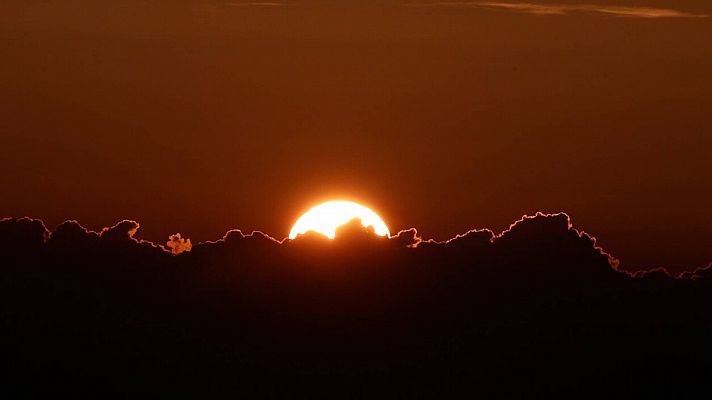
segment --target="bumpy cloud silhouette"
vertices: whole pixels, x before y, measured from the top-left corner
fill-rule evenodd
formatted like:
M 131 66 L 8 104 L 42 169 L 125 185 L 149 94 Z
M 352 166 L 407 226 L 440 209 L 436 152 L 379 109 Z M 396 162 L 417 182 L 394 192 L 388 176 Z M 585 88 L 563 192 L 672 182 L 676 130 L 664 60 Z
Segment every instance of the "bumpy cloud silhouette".
M 378 237 L 355 221 L 341 227 L 334 241 L 313 233 L 281 241 L 259 232 L 228 231 L 221 240 L 192 244 L 176 233 L 165 247 L 135 238 L 140 224 L 127 220 L 95 233 L 69 220 L 50 232 L 41 221 L 27 218 L 0 220 L 0 327 L 4 362 L 11 372 L 3 378 L 3 386 L 10 394 L 34 395 L 67 392 L 89 395 L 150 393 L 164 395 L 241 395 L 282 396 L 357 393 L 367 396 L 471 394 L 504 397 L 566 395 L 688 395 L 702 389 L 710 377 L 712 318 L 712 265 L 673 278 L 663 269 L 632 274 L 617 270 L 617 260 L 597 246 L 594 238 L 573 228 L 567 214 L 540 214 L 520 219 L 499 235 L 489 230 L 473 230 L 443 242 L 421 239 L 415 229 L 402 231 L 390 238 Z

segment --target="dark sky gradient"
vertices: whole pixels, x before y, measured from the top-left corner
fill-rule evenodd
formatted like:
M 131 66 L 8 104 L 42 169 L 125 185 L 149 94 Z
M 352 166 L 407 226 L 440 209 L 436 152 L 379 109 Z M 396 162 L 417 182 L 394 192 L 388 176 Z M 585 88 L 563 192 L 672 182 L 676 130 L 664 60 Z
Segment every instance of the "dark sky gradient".
M 393 232 L 415 225 L 424 237 L 444 239 L 472 228 L 488 227 L 500 232 L 524 213 L 565 211 L 629 269 L 665 266 L 675 269 L 703 267 L 712 257 L 712 158 L 712 18 L 625 18 L 586 12 L 543 16 L 499 9 L 439 6 L 415 7 L 398 2 L 285 2 L 281 5 L 187 1 L 98 3 L 93 1 L 5 1 L 0 4 L 0 182 L 0 214 L 43 218 L 51 227 L 70 217 L 95 230 L 127 217 L 142 221 L 141 236 L 158 242 L 179 231 L 196 242 L 218 238 L 227 228 L 258 229 L 283 238 L 300 213 L 321 200 L 347 198 L 369 205 L 382 215 Z M 712 14 L 712 4 L 705 0 L 630 2 L 603 2 L 666 8 L 697 14 Z

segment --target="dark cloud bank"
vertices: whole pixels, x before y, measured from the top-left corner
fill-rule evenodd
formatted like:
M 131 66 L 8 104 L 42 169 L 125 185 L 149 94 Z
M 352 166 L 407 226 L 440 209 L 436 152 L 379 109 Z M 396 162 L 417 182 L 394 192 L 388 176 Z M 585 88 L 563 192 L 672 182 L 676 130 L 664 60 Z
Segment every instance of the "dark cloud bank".
M 673 278 L 663 270 L 632 274 L 616 270 L 616 261 L 597 246 L 591 237 L 572 228 L 565 214 L 525 217 L 500 236 L 486 230 L 469 232 L 444 243 L 420 241 L 414 230 L 404 231 L 391 240 L 380 238 L 353 223 L 342 228 L 333 242 L 312 234 L 281 243 L 261 233 L 229 232 L 219 241 L 195 244 L 173 235 L 167 248 L 133 238 L 139 224 L 128 220 L 99 232 L 88 231 L 75 222 L 66 222 L 50 233 L 38 219 L 0 220 L 0 321 L 2 332 L 3 392 L 8 393 L 68 392 L 77 395 L 230 395 L 367 397 L 397 395 L 429 396 L 460 393 L 502 397 L 565 395 L 578 397 L 648 395 L 679 398 L 708 391 L 712 370 L 712 266 Z

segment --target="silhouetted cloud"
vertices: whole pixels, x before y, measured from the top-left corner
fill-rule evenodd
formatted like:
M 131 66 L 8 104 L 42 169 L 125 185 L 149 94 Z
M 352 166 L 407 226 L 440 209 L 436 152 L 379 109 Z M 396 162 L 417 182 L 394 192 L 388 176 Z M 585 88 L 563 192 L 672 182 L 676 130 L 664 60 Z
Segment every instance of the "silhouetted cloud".
M 30 249 L 38 249 L 44 244 L 49 237 L 50 233 L 42 221 L 36 219 L 26 218 L 15 219 L 9 218 L 4 218 L 0 220 L 0 245 L 3 253 L 9 253 L 14 252 L 21 253 Z
M 125 220 L 95 233 L 72 220 L 49 231 L 39 219 L 0 219 L 0 330 L 3 334 L 3 358 L 13 367 L 3 379 L 5 392 L 32 396 L 40 391 L 104 394 L 153 393 L 202 396 L 228 395 L 297 396 L 358 387 L 364 394 L 437 396 L 448 394 L 517 397 L 528 395 L 629 393 L 640 395 L 672 392 L 682 397 L 701 389 L 709 377 L 712 292 L 712 265 L 675 277 L 660 269 L 632 274 L 617 270 L 617 260 L 596 245 L 594 237 L 575 229 L 566 213 L 523 216 L 500 235 L 486 229 L 472 230 L 446 241 L 423 240 L 415 229 L 404 230 L 390 238 L 378 236 L 355 220 L 338 228 L 335 240 L 308 233 L 293 240 L 278 240 L 260 232 L 229 231 L 219 240 L 193 244 L 179 234 L 171 235 L 166 248 L 137 238 L 138 222 Z
M 697 280 L 701 280 L 705 279 L 712 280 L 712 262 L 707 266 L 702 268 L 696 269 L 693 271 L 686 271 L 680 274 L 680 278 L 683 279 Z
M 634 18 L 705 18 L 710 15 L 665 8 L 660 8 L 637 6 L 627 6 L 592 4 L 562 4 L 519 2 L 504 2 L 473 1 L 469 2 L 448 2 L 412 3 L 407 5 L 421 7 L 444 7 L 477 8 L 512 11 L 538 15 L 564 15 L 574 13 L 584 13 L 608 16 Z
M 390 240 L 398 247 L 407 248 L 407 247 L 414 248 L 418 246 L 422 239 L 415 228 L 410 228 L 410 229 L 399 231 L 396 235 L 391 236 Z
M 104 239 L 124 241 L 125 240 L 135 240 L 133 237 L 138 230 L 140 226 L 137 222 L 129 220 L 124 220 L 111 227 L 102 229 L 102 231 L 98 234 Z

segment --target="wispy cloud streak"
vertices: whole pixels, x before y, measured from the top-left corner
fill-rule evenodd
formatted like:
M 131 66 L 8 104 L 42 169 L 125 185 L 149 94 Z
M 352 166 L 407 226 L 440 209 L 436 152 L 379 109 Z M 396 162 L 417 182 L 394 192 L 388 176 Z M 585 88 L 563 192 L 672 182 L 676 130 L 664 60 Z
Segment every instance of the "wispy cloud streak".
M 422 3 L 410 3 L 409 6 L 420 7 L 449 7 L 472 8 L 479 8 L 499 10 L 505 10 L 537 15 L 565 15 L 573 13 L 585 13 L 612 16 L 617 17 L 640 18 L 706 18 L 710 15 L 663 8 L 639 7 L 629 7 L 609 5 L 585 4 L 549 4 L 535 3 L 501 2 L 473 1 L 475 2 L 444 2 Z
M 228 2 L 223 4 L 226 6 L 233 7 L 274 7 L 283 5 L 283 3 L 279 2 Z

